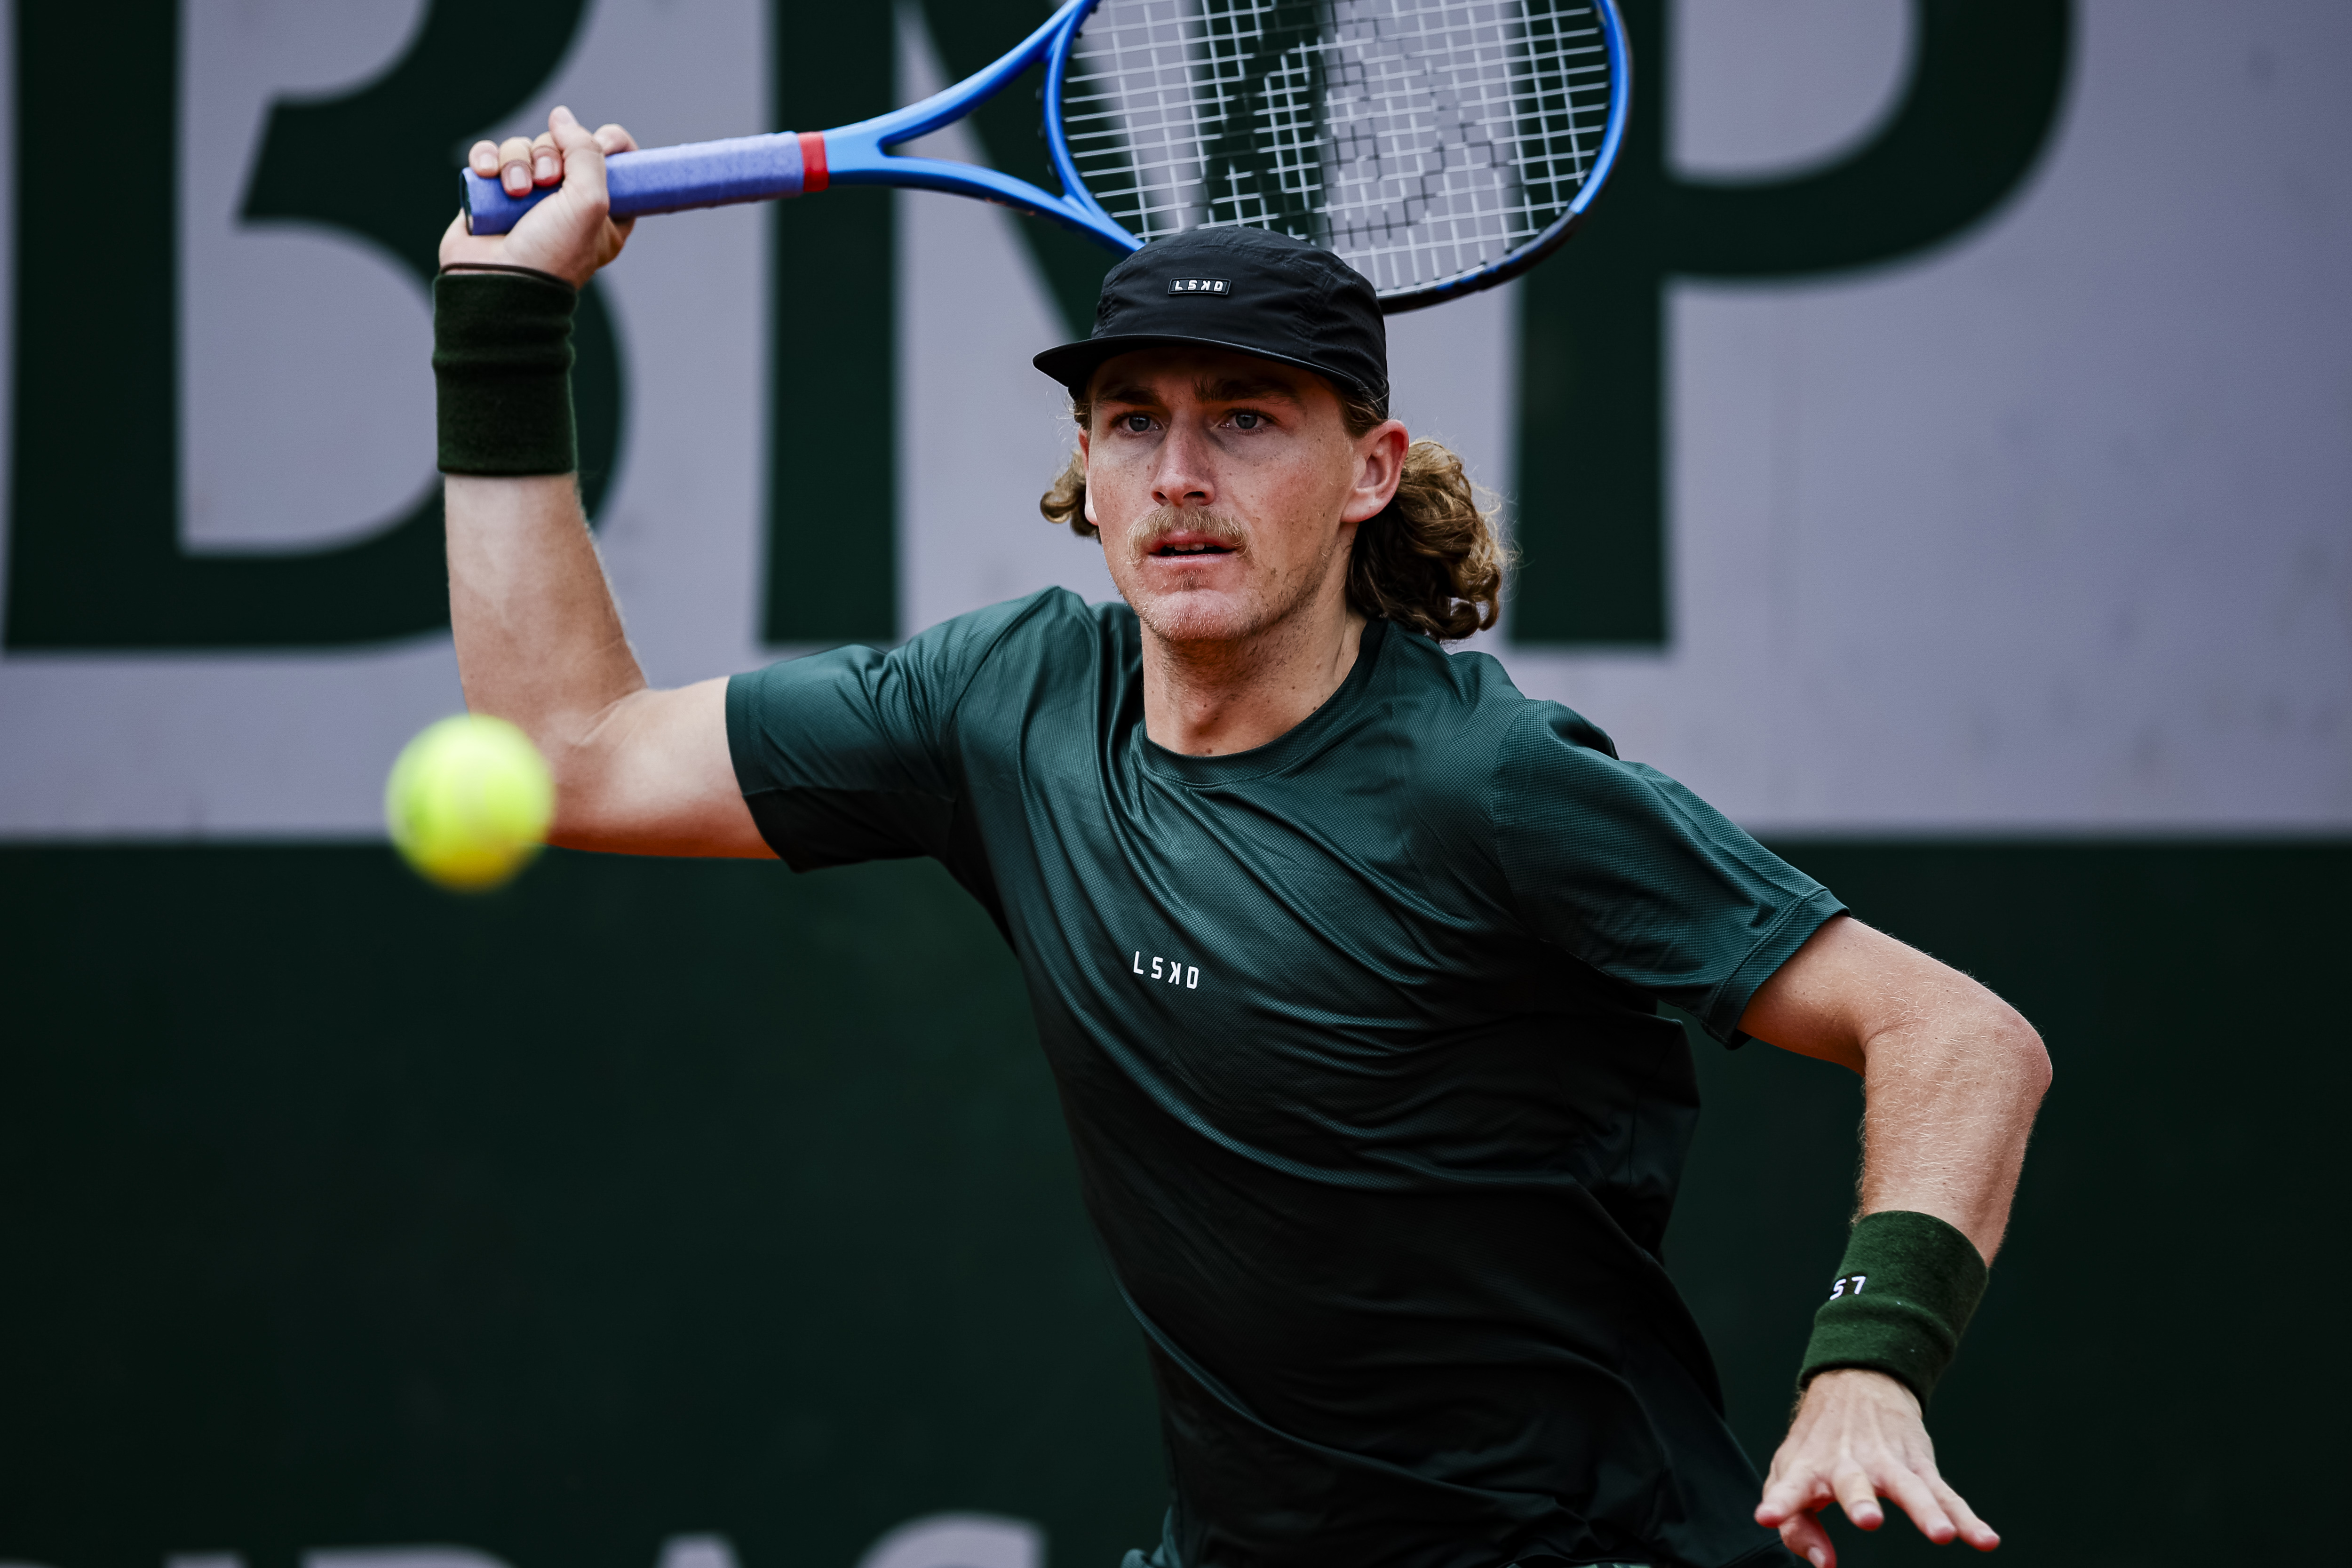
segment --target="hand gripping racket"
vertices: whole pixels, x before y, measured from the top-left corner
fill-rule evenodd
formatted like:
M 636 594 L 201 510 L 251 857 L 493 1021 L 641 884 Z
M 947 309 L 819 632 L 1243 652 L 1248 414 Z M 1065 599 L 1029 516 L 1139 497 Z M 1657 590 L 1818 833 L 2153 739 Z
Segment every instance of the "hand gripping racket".
M 772 134 L 614 154 L 606 165 L 615 218 L 812 194 L 838 184 L 904 186 L 979 197 L 1064 224 L 1121 252 L 1195 226 L 1247 225 L 1280 230 L 1332 249 L 1370 279 L 1389 312 L 1412 309 L 1496 284 L 1532 266 L 1573 232 L 1613 168 L 1629 110 L 1632 59 L 1615 0 L 1067 0 L 1032 36 L 985 69 L 920 103 L 833 131 Z M 1045 140 L 1060 195 L 985 167 L 898 154 L 889 150 L 959 120 L 1043 60 Z M 553 188 L 517 198 L 467 169 L 462 177 L 471 232 L 503 234 Z

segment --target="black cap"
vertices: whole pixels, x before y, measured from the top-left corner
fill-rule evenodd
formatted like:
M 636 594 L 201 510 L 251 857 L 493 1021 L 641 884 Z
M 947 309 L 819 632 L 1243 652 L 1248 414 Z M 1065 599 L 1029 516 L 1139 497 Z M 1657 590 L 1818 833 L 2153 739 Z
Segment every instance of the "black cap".
M 1092 337 L 1038 353 L 1033 363 L 1079 396 L 1101 363 L 1132 350 L 1161 344 L 1192 344 L 1222 348 L 1307 368 L 1362 395 L 1385 411 L 1389 394 L 1384 317 L 1370 282 L 1334 254 L 1289 237 L 1255 227 L 1196 228 L 1152 242 L 1118 262 L 1104 279 Z

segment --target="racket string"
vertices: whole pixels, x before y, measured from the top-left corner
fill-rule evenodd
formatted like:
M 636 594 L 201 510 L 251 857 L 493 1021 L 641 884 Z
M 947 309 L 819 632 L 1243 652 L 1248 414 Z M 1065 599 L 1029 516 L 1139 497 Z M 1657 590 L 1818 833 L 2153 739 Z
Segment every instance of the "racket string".
M 1387 294 L 1422 288 L 1485 268 L 1541 235 L 1567 212 L 1594 164 L 1607 122 L 1612 85 L 1600 24 L 1586 0 L 1104 0 L 1077 38 L 1059 109 L 1081 179 L 1113 216 L 1146 241 L 1192 227 L 1245 225 L 1277 228 L 1339 251 Z

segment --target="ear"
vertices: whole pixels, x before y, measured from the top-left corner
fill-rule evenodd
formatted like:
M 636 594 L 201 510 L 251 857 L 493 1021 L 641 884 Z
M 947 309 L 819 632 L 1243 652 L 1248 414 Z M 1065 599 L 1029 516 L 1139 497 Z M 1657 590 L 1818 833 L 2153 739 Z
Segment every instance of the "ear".
M 1088 483 L 1084 491 L 1082 512 L 1088 524 L 1096 527 L 1099 537 L 1100 528 L 1096 513 L 1096 497 L 1092 487 Z M 1087 464 L 1090 464 L 1090 431 L 1081 426 L 1078 436 L 1078 445 L 1083 474 Z
M 1412 442 L 1403 423 L 1391 418 L 1354 442 L 1357 467 L 1356 482 L 1341 514 L 1341 521 L 1359 524 L 1379 514 L 1390 504 L 1401 481 L 1405 457 Z

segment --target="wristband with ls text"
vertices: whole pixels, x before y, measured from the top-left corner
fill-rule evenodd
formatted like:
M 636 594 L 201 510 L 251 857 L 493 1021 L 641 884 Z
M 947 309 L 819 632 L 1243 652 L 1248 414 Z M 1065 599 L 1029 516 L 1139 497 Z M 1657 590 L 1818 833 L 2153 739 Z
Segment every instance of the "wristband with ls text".
M 1866 1215 L 1855 1226 L 1828 1300 L 1818 1310 L 1798 1383 L 1801 1390 L 1822 1371 L 1862 1367 L 1892 1375 L 1911 1389 L 1924 1408 L 1948 1366 L 1986 1288 L 1989 1269 L 1974 1246 L 1962 1232 L 1935 1216 L 1913 1211 L 1888 1210 Z

